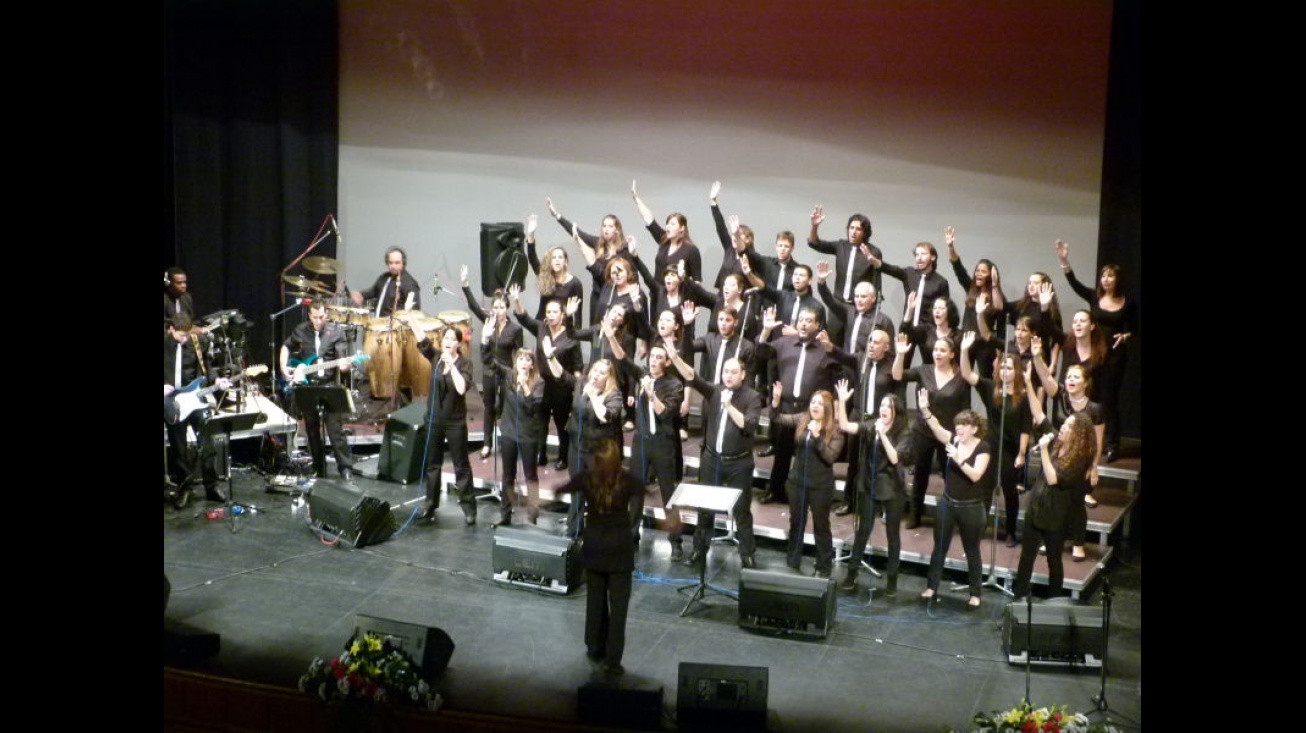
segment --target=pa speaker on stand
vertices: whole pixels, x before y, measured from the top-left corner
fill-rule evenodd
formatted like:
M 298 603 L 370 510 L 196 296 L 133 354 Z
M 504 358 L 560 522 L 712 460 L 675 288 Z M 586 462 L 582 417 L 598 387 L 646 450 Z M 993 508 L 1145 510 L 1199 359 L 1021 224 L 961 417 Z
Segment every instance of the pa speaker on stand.
M 523 286 L 530 269 L 524 249 L 524 225 L 519 222 L 481 223 L 481 293 L 488 295 L 497 290 L 507 291 L 512 284 Z

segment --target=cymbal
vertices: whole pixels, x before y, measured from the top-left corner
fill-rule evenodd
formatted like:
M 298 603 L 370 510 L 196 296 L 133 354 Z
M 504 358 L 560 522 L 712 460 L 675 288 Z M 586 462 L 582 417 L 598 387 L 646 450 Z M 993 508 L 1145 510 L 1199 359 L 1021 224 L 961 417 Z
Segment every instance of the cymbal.
M 313 293 L 302 291 L 287 291 L 286 294 L 288 296 L 298 298 L 309 297 L 313 297 Z
M 306 269 L 319 274 L 335 274 L 341 271 L 339 262 L 337 260 L 323 256 L 312 256 L 304 259 L 301 263 Z
M 326 284 L 319 281 L 308 281 L 308 288 L 318 291 L 322 293 L 330 294 L 334 291 Z
M 295 275 L 283 275 L 283 281 L 298 288 L 308 288 L 311 282 L 307 277 Z

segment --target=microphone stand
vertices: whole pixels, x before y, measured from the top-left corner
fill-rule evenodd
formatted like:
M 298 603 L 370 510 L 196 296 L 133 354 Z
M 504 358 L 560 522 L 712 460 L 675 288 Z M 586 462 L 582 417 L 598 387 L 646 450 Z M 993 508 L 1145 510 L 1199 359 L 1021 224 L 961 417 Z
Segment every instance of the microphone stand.
M 1005 420 L 1009 396 L 1005 385 L 1001 383 L 1001 366 L 1009 345 L 1004 341 L 999 357 L 996 377 L 1001 397 L 999 412 L 999 420 L 997 460 L 996 466 L 997 480 L 991 496 L 991 504 L 995 513 L 990 551 L 988 575 L 980 587 L 993 587 L 1005 595 L 1014 597 L 1014 591 L 1007 585 L 999 581 L 996 572 L 996 564 L 998 521 L 1001 516 L 997 513 L 998 497 L 1002 496 L 1003 458 L 1003 445 L 1005 441 Z M 1013 526 L 1006 528 L 1008 535 L 1012 537 L 1017 528 Z M 977 315 L 977 320 L 985 316 L 981 313 Z M 1013 372 L 1013 382 L 1016 377 Z
M 269 347 L 270 359 L 269 363 L 271 368 L 276 370 L 278 377 L 274 377 L 272 381 L 274 396 L 279 404 L 284 408 L 285 404 L 280 398 L 280 390 L 274 388 L 280 375 L 279 361 L 277 357 L 277 343 L 276 332 L 277 320 L 283 315 L 302 304 L 302 299 L 297 298 L 294 303 L 270 315 L 270 327 L 269 331 L 270 337 Z
M 1102 662 L 1100 666 L 1100 688 L 1099 693 L 1091 698 L 1096 710 L 1104 712 L 1109 709 L 1106 696 L 1107 663 L 1106 665 L 1109 626 L 1112 601 L 1114 593 L 1109 578 L 1103 576 L 1102 599 L 1103 616 L 1102 621 Z

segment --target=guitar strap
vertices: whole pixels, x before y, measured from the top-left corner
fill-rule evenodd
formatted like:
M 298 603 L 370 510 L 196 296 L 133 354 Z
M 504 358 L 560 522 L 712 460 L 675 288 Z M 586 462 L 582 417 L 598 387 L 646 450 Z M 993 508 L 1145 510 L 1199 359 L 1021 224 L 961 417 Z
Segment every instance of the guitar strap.
M 207 376 L 207 371 L 204 362 L 203 356 L 200 349 L 197 337 L 192 335 L 190 339 L 189 339 L 195 352 L 199 371 L 202 376 Z

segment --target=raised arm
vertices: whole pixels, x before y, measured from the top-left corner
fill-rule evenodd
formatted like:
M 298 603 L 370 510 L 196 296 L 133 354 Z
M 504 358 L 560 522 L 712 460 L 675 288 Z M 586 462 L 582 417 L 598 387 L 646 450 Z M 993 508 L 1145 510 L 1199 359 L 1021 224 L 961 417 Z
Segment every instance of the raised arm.
M 936 439 L 941 443 L 950 445 L 954 434 L 942 426 L 930 408 L 928 391 L 921 387 L 918 391 L 918 410 Z
M 835 414 L 840 430 L 848 434 L 857 434 L 861 426 L 848 420 L 846 404 L 853 396 L 853 390 L 846 378 L 838 381 L 835 386 L 838 398 L 835 402 Z
M 973 283 L 971 276 L 967 271 L 961 260 L 959 255 L 955 248 L 955 230 L 950 226 L 945 227 L 945 242 L 947 246 L 949 258 L 955 276 L 961 286 L 965 290 L 969 290 Z
M 470 286 L 468 275 L 468 268 L 465 264 L 460 267 L 460 274 L 461 288 L 469 308 L 476 317 L 483 322 L 490 322 L 490 316 L 477 301 L 473 292 Z
M 538 226 L 538 218 L 536 214 L 532 213 L 528 217 L 525 240 L 528 262 L 531 267 L 533 274 L 538 275 L 540 270 L 540 264 L 536 247 L 535 233 Z
M 589 266 L 593 266 L 597 259 L 597 253 L 594 247 L 587 243 L 580 235 L 579 229 L 573 223 L 571 231 L 571 237 Z
M 976 340 L 976 333 L 973 331 L 968 331 L 963 334 L 961 345 L 961 375 L 964 381 L 975 387 L 979 380 L 979 375 L 972 370 L 970 360 L 969 352 Z
M 895 358 L 891 370 L 891 375 L 895 381 L 901 382 L 903 379 L 905 357 L 911 351 L 912 345 L 910 338 L 906 333 L 900 332 L 895 343 Z
M 810 217 L 811 225 L 809 232 L 808 241 L 809 247 L 819 252 L 826 254 L 836 254 L 836 248 L 833 243 L 823 242 L 819 237 L 819 226 L 824 220 L 823 206 L 819 204 L 815 205 Z
M 1032 338 L 1031 345 L 1032 363 L 1047 396 L 1055 398 L 1060 390 L 1060 386 L 1050 372 L 1048 365 L 1042 359 L 1042 346 L 1038 338 Z
M 645 225 L 648 226 L 654 222 L 655 218 L 652 212 L 649 208 L 642 200 L 637 191 L 636 180 L 632 179 L 631 195 L 639 211 L 641 217 Z
M 1097 301 L 1096 292 L 1078 280 L 1069 261 L 1070 245 L 1063 240 L 1057 238 L 1055 245 L 1059 261 L 1060 268 L 1065 276 L 1072 290 L 1090 305 L 1095 305 Z

